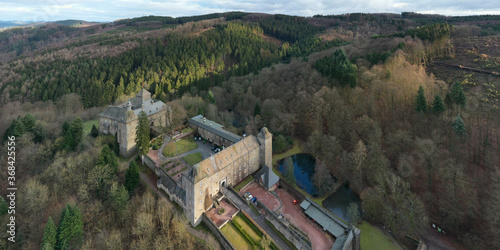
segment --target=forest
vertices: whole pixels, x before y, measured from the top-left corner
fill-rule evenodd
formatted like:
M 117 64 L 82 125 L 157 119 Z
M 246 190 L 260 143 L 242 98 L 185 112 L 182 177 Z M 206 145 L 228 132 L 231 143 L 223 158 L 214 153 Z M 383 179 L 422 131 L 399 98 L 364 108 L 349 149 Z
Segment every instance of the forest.
M 500 170 L 498 164 L 500 160 L 500 82 L 498 76 L 442 66 L 437 61 L 491 70 L 499 67 L 500 57 L 498 30 L 500 20 L 499 16 L 447 17 L 414 13 L 390 14 L 354 14 L 308 17 L 231 12 L 180 18 L 150 16 L 85 27 L 72 27 L 56 24 L 35 28 L 9 29 L 0 33 L 0 53 L 6 56 L 0 67 L 0 134 L 4 140 L 11 135 L 16 136 L 17 181 L 20 185 L 18 240 L 15 245 L 7 244 L 4 230 L 0 233 L 0 248 L 87 249 L 116 248 L 172 249 L 187 248 L 218 248 L 217 239 L 202 230 L 193 229 L 174 207 L 138 183 L 140 161 L 116 156 L 116 138 L 84 131 L 105 106 L 124 102 L 145 86 L 156 98 L 170 105 L 173 111 L 173 124 L 162 131 L 169 132 L 186 122 L 187 118 L 200 114 L 221 123 L 231 132 L 256 134 L 264 124 L 273 134 L 273 151 L 283 152 L 296 141 L 317 159 L 316 172 L 328 172 L 349 185 L 362 199 L 363 219 L 388 228 L 403 245 L 410 246 L 405 236 L 421 238 L 434 222 L 442 227 L 453 244 L 470 249 L 500 249 Z M 0 221 L 7 223 L 5 194 L 6 182 L 0 183 Z M 326 174 L 314 181 L 319 188 L 332 182 Z M 6 162 L 7 146 L 1 145 L 0 158 Z M 4 170 L 0 175 L 2 181 L 8 178 Z

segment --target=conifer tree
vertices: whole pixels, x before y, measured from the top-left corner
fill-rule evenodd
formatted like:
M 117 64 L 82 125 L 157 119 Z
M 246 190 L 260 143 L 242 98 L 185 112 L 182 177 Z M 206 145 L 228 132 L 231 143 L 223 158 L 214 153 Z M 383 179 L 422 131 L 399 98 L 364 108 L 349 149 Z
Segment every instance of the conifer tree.
M 432 111 L 437 114 L 440 114 L 445 111 L 445 106 L 443 100 L 440 95 L 435 95 L 432 107 Z
M 42 249 L 54 249 L 56 245 L 57 239 L 57 228 L 54 222 L 50 216 L 46 225 L 43 236 L 42 243 Z
M 466 104 L 466 97 L 461 83 L 460 82 L 456 82 L 453 86 L 451 92 L 451 96 L 453 100 L 453 102 L 460 106 L 464 107 Z
M 140 181 L 140 176 L 139 169 L 135 161 L 132 161 L 130 164 L 125 176 L 125 186 L 126 188 L 129 192 L 130 193 L 139 185 Z
M 423 89 L 422 86 L 420 86 L 417 94 L 416 101 L 416 111 L 421 113 L 425 113 L 427 110 L 427 104 L 425 94 Z
M 117 186 L 119 185 L 115 182 L 114 182 L 111 187 L 109 193 L 109 195 L 111 203 L 112 208 L 115 210 L 119 213 L 123 212 L 128 202 L 129 196 L 129 194 L 126 189 L 123 185 Z
M 452 126 L 458 136 L 461 137 L 466 133 L 466 130 L 465 125 L 463 119 L 459 116 L 457 116 L 452 123 Z
M 139 115 L 138 125 L 136 131 L 136 137 L 135 141 L 137 145 L 137 147 L 141 156 L 145 155 L 148 153 L 150 145 L 150 138 L 149 136 L 150 132 L 149 121 L 147 116 L 145 112 L 141 111 Z
M 71 245 L 82 238 L 83 234 L 83 222 L 82 215 L 80 211 L 77 206 L 71 207 L 68 203 L 62 213 L 59 227 L 57 233 L 57 240 L 56 249 L 68 249 Z
M 256 103 L 254 110 L 254 116 L 260 115 L 260 111 L 261 113 L 260 107 L 258 103 Z
M 99 135 L 99 132 L 95 125 L 93 125 L 91 131 L 91 136 L 95 138 Z
M 118 160 L 114 152 L 110 149 L 108 145 L 104 145 L 98 158 L 98 160 L 97 164 L 100 165 L 108 165 L 116 174 L 118 170 Z

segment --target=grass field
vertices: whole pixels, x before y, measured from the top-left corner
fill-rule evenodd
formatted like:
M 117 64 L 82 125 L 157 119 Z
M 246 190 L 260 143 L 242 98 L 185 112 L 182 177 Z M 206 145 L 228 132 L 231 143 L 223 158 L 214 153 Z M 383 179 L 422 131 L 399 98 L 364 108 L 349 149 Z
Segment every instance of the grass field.
M 247 241 L 241 233 L 231 224 L 233 223 L 228 223 L 222 227 L 220 231 L 225 235 L 232 245 L 238 249 L 253 249 L 251 245 Z
M 182 139 L 168 144 L 164 149 L 163 151 L 163 155 L 167 157 L 170 157 L 182 154 L 189 151 L 193 150 L 197 148 L 197 144 L 192 140 L 191 140 L 187 138 L 186 139 Z
M 83 130 L 84 136 L 87 136 L 91 131 L 93 125 L 95 125 L 97 129 L 98 127 L 99 129 L 99 120 L 97 119 L 92 119 L 94 120 L 89 120 L 83 123 Z
M 187 127 L 183 129 L 180 131 L 183 133 L 189 133 L 193 131 L 193 129 L 189 127 Z
M 362 221 L 358 227 L 361 231 L 361 249 L 366 250 L 375 250 L 379 249 L 396 250 L 400 250 L 401 248 L 393 239 L 385 234 L 382 230 L 366 221 Z
M 190 154 L 186 156 L 183 158 L 186 163 L 191 166 L 193 166 L 197 163 L 199 163 L 202 159 L 202 154 L 199 152 L 191 154 Z
M 242 216 L 246 216 L 241 213 L 240 213 L 233 219 L 240 225 L 241 225 L 244 230 L 251 236 L 255 243 L 256 242 L 260 242 L 261 238 L 252 228 L 242 217 Z
M 300 149 L 300 143 L 296 140 L 294 138 L 294 146 L 290 149 L 280 154 L 276 154 L 272 156 L 272 162 L 273 166 L 277 166 L 279 160 L 280 160 L 286 157 L 301 153 L 303 153 L 302 149 Z
M 255 179 L 252 177 L 254 176 L 250 175 L 248 176 L 236 186 L 234 188 L 238 193 L 241 189 L 242 188 L 251 181 Z

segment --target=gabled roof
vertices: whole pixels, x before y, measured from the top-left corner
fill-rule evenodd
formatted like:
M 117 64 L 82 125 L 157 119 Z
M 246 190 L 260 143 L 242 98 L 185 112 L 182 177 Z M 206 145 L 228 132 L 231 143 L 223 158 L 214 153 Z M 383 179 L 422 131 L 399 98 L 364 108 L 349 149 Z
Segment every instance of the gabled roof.
M 166 105 L 161 101 L 154 101 L 151 97 L 150 93 L 143 88 L 135 97 L 131 99 L 125 104 L 120 105 L 116 106 L 109 105 L 99 116 L 109 118 L 121 122 L 127 123 L 136 119 L 139 115 L 142 110 L 149 116 L 166 109 Z M 127 105 L 130 101 L 131 105 L 131 111 L 127 111 Z
M 331 213 L 320 207 L 315 203 L 307 198 L 299 205 L 304 209 L 304 213 L 313 219 L 319 224 L 326 230 L 333 234 L 337 238 L 338 238 L 345 234 L 345 233 L 348 228 L 347 224 L 334 217 Z
M 239 142 L 242 138 L 242 137 L 228 131 L 224 129 L 222 125 L 215 122 L 207 119 L 205 118 L 201 115 L 197 115 L 189 120 L 189 124 L 190 123 L 198 127 L 200 127 L 224 138 L 234 143 Z
M 113 106 L 109 105 L 103 112 L 98 115 L 104 117 L 119 121 L 120 122 L 127 123 L 127 118 L 129 118 L 128 120 L 134 119 L 134 113 L 128 113 L 126 108 L 125 107 Z
M 262 182 L 265 188 L 269 189 L 279 181 L 279 177 L 267 166 L 263 166 L 255 175 L 255 179 L 256 178 L 263 181 Z
M 160 179 L 158 179 L 157 183 L 161 183 L 170 193 L 175 195 L 179 197 L 183 202 L 185 205 L 186 201 L 186 193 L 184 189 L 183 189 L 174 182 L 170 177 L 165 174 L 160 174 Z
M 193 178 L 193 182 L 195 183 L 204 178 L 210 176 L 226 167 L 242 156 L 256 149 L 260 146 L 255 136 L 251 135 L 236 143 L 226 148 L 218 153 L 207 158 L 199 163 L 195 164 L 192 170 L 188 173 L 188 177 Z

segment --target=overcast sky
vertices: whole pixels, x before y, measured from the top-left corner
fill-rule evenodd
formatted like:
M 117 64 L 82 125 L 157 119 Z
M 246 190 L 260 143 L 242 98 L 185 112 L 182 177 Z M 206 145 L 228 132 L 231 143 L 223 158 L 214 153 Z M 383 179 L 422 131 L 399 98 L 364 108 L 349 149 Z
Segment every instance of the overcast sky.
M 197 15 L 218 12 L 237 11 L 271 13 L 280 13 L 292 15 L 309 16 L 317 14 L 339 14 L 356 12 L 373 13 L 387 12 L 398 13 L 405 11 L 450 15 L 500 14 L 500 0 L 421 0 L 417 1 L 405 0 L 291 0 L 287 1 L 271 0 L 170 0 L 163 1 L 157 0 L 111 0 L 107 1 L 89 0 L 0 0 L 0 20 L 39 21 L 52 21 L 70 19 L 78 19 L 90 21 L 113 21 L 118 19 L 152 15 L 171 16 L 175 17 Z

